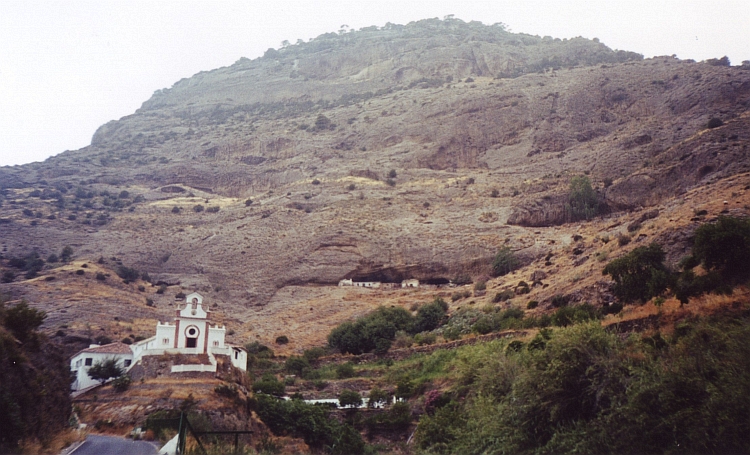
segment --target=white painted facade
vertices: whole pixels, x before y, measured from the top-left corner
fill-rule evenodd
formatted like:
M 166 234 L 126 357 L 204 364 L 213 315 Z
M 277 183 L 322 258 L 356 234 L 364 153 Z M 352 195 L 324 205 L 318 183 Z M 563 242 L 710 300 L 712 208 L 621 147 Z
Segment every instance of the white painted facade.
M 401 284 L 402 289 L 403 288 L 415 288 L 419 287 L 419 280 L 415 279 L 409 279 L 407 280 L 403 280 Z
M 339 287 L 348 286 L 359 287 L 374 288 L 378 288 L 381 286 L 381 282 L 355 282 L 351 279 L 341 279 L 338 285 Z
M 122 343 L 113 343 L 105 346 L 93 345 L 75 355 L 71 360 L 71 370 L 75 376 L 75 380 L 72 385 L 73 390 L 79 390 L 88 388 L 100 384 L 100 381 L 90 378 L 87 372 L 90 367 L 96 364 L 111 359 L 116 359 L 118 366 L 124 370 L 129 370 L 133 363 L 134 357 L 128 346 Z
M 174 323 L 165 323 L 157 322 L 155 336 L 129 345 L 118 343 L 103 346 L 93 345 L 89 348 L 78 353 L 71 360 L 71 370 L 77 375 L 72 387 L 74 391 L 83 389 L 99 383 L 88 376 L 87 371 L 90 366 L 105 359 L 116 358 L 121 367 L 127 371 L 144 356 L 170 354 L 207 354 L 210 365 L 174 365 L 171 371 L 175 373 L 190 371 L 216 371 L 217 365 L 214 355 L 225 355 L 230 357 L 233 366 L 245 371 L 247 362 L 247 352 L 242 348 L 225 343 L 226 328 L 222 326 L 211 326 L 208 321 L 210 311 L 203 308 L 203 297 L 196 292 L 186 296 L 186 304 L 184 308 L 177 308 Z

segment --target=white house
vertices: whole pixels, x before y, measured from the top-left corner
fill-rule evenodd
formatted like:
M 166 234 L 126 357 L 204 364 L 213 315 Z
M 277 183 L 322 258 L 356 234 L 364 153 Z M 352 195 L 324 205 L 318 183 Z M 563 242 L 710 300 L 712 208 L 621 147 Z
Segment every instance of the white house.
M 419 280 L 415 279 L 408 279 L 402 281 L 401 286 L 403 288 L 415 288 L 419 287 Z
M 72 385 L 72 390 L 81 390 L 98 384 L 100 382 L 89 377 L 87 373 L 88 368 L 107 359 L 117 359 L 118 366 L 126 371 L 133 365 L 133 353 L 128 345 L 120 342 L 117 342 L 102 346 L 96 345 L 92 345 L 88 348 L 81 351 L 71 359 L 71 369 L 74 373 L 76 378 Z
M 93 345 L 75 355 L 71 360 L 71 370 L 76 374 L 76 380 L 72 385 L 73 390 L 81 390 L 97 383 L 88 376 L 87 371 L 90 366 L 105 359 L 114 358 L 127 371 L 140 361 L 143 356 L 170 354 L 206 354 L 211 365 L 174 365 L 171 372 L 182 372 L 193 371 L 216 372 L 216 362 L 215 355 L 228 355 L 233 366 L 246 371 L 247 353 L 243 348 L 225 344 L 226 327 L 222 326 L 211 326 L 208 321 L 210 310 L 203 308 L 203 297 L 196 292 L 186 296 L 186 304 L 184 308 L 178 308 L 173 323 L 166 323 L 157 322 L 155 336 L 130 345 L 115 343 L 103 346 Z
M 378 288 L 381 286 L 381 282 L 355 282 L 351 279 L 341 279 L 338 284 L 339 287 L 348 286 L 359 287 L 374 288 Z

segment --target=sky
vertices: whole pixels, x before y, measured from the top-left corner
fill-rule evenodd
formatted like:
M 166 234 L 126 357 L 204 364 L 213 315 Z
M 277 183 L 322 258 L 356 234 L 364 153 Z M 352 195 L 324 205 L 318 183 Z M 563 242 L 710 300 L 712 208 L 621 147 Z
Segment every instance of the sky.
M 0 166 L 41 161 L 58 153 L 87 146 L 99 125 L 131 114 L 158 89 L 167 88 L 182 78 L 234 63 L 241 57 L 256 58 L 269 48 L 280 48 L 282 41 L 308 40 L 324 33 L 338 31 L 343 24 L 355 29 L 388 23 L 403 24 L 422 19 L 453 15 L 460 20 L 506 24 L 512 32 L 560 38 L 598 38 L 611 48 L 638 52 L 647 57 L 676 54 L 678 58 L 700 60 L 728 56 L 734 66 L 750 58 L 750 2 L 746 0 L 451 0 L 305 0 L 243 0 L 162 1 L 156 0 L 1 0 L 0 5 Z

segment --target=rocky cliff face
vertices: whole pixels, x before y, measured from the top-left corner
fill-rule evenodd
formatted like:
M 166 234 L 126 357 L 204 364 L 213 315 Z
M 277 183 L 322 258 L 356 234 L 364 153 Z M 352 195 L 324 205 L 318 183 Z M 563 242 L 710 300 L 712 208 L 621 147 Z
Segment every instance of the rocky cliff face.
M 646 60 L 636 54 L 611 50 L 599 42 L 582 39 L 562 40 L 507 33 L 502 27 L 452 21 L 430 20 L 318 37 L 313 41 L 266 52 L 264 57 L 197 74 L 153 95 L 136 113 L 100 127 L 88 147 L 26 166 L 0 169 L 4 256 L 22 255 L 36 247 L 44 256 L 70 243 L 81 258 L 113 257 L 160 280 L 196 289 L 214 289 L 240 313 L 267 302 L 282 287 L 310 283 L 332 284 L 345 277 L 397 280 L 410 277 L 438 280 L 464 273 L 485 275 L 490 258 L 502 246 L 509 246 L 529 261 L 544 255 L 563 235 L 557 230 L 534 231 L 526 228 L 561 224 L 570 177 L 587 174 L 612 212 L 655 205 L 695 187 L 748 170 L 750 71 L 664 57 Z M 704 128 L 711 118 L 722 119 L 722 127 Z

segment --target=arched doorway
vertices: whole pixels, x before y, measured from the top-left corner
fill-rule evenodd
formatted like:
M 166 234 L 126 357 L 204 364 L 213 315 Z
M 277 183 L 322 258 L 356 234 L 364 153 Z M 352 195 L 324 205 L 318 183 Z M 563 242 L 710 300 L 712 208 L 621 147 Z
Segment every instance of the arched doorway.
M 200 333 L 199 329 L 195 326 L 190 326 L 185 329 L 186 341 L 185 348 L 196 348 L 197 346 L 198 337 Z

